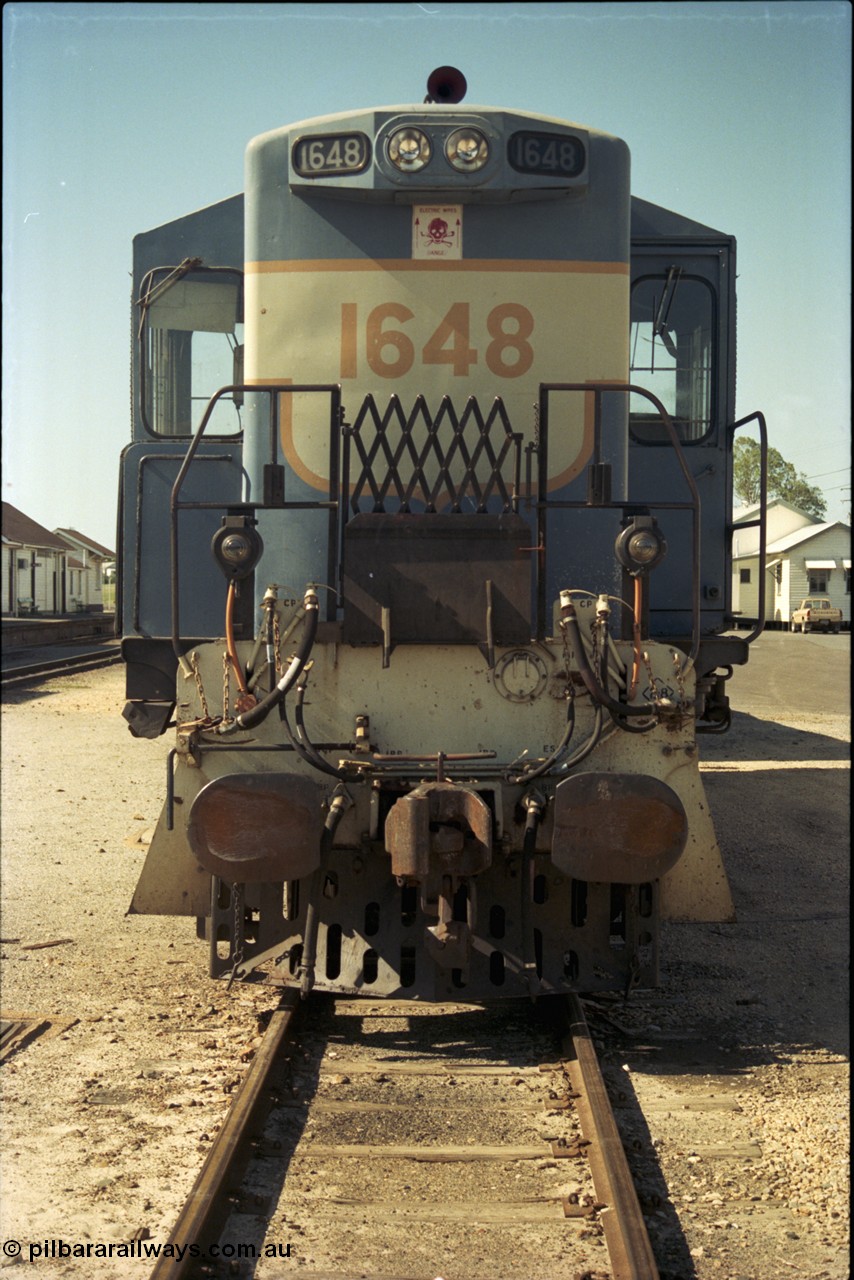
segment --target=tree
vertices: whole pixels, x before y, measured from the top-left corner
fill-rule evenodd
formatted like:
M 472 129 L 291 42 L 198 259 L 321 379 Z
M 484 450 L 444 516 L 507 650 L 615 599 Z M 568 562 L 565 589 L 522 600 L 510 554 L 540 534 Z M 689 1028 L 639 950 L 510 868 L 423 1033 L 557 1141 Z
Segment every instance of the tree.
M 769 447 L 767 490 L 769 499 L 781 498 L 812 517 L 818 523 L 825 519 L 827 504 L 820 490 L 809 483 L 776 449 Z M 760 447 L 757 441 L 745 438 L 735 442 L 733 474 L 735 494 L 747 505 L 758 503 L 760 496 Z

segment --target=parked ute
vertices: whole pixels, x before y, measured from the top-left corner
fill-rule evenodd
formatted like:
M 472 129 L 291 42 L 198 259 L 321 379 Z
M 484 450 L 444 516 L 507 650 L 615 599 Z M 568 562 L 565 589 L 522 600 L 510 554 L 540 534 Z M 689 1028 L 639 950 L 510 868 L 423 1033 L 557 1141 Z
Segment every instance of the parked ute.
M 822 629 L 835 633 L 839 632 L 842 619 L 842 613 L 841 609 L 833 607 L 828 597 L 812 597 L 803 599 L 798 609 L 793 612 L 791 619 L 791 631 L 806 633 L 812 630 Z

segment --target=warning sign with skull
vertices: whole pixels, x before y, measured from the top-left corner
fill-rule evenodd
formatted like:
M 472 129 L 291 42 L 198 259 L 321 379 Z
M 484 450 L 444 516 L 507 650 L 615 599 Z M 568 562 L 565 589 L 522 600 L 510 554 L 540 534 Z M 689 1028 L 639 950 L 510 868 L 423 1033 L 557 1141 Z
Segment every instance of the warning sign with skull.
M 462 258 L 462 205 L 414 205 L 412 221 L 413 242 L 412 257 L 417 260 L 432 259 L 457 260 Z

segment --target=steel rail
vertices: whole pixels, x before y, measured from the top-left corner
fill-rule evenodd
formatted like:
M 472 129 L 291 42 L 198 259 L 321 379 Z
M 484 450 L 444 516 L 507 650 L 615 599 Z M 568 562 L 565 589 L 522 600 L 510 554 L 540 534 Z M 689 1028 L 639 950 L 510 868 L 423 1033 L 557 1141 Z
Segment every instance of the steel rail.
M 604 1232 L 612 1270 L 612 1280 L 659 1280 L 659 1273 L 605 1085 L 580 1001 L 575 994 L 567 996 L 569 1031 L 563 1045 L 567 1060 L 565 1066 L 574 1089 L 580 1096 L 574 1100 L 583 1132 L 590 1144 L 586 1149 L 598 1201 L 605 1205 L 599 1216 Z
M 4 668 L 2 672 L 2 683 L 3 687 L 35 678 L 47 678 L 53 675 L 67 675 L 108 665 L 112 665 L 121 661 L 121 652 L 119 646 L 112 646 L 98 651 L 94 651 L 13 667 Z
M 169 1238 L 167 1245 L 182 1246 L 183 1257 L 160 1256 L 149 1280 L 180 1280 L 205 1259 L 191 1254 L 189 1246 L 194 1245 L 204 1253 L 217 1242 L 228 1213 L 223 1204 L 231 1191 L 235 1166 L 245 1153 L 245 1147 L 252 1133 L 253 1124 L 261 1112 L 271 1074 L 283 1046 L 291 1032 L 295 1015 L 300 1006 L 299 992 L 290 989 L 284 994 L 279 1008 L 274 1011 L 258 1051 L 237 1092 Z

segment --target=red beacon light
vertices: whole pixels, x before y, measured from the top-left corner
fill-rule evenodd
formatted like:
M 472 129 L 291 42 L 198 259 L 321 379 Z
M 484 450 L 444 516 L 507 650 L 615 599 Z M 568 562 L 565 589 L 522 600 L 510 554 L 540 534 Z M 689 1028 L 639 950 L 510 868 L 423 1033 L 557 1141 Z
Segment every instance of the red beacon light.
M 465 96 L 467 89 L 467 82 L 465 77 L 458 69 L 448 66 L 436 68 L 429 76 L 427 83 L 427 95 L 424 103 L 448 103 L 453 104 L 461 102 Z

